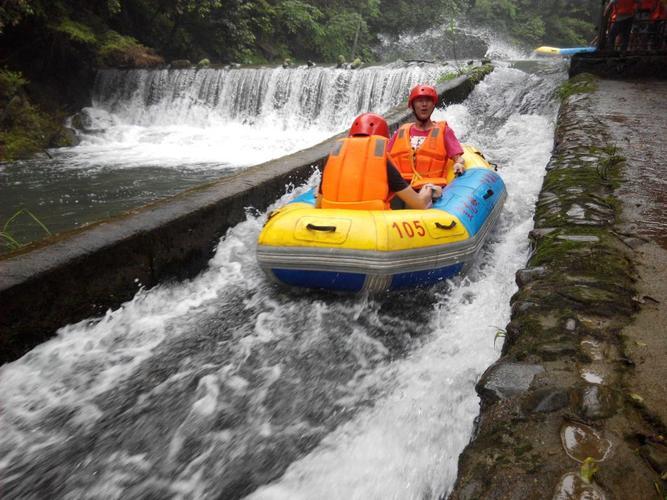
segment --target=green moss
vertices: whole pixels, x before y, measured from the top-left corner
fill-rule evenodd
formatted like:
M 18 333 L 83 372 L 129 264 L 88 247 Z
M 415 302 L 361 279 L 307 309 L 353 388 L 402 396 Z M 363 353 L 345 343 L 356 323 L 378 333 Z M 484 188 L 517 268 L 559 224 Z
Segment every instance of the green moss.
M 561 100 L 565 100 L 572 95 L 577 94 L 594 92 L 597 88 L 597 77 L 588 73 L 581 73 L 563 83 L 556 91 L 558 96 Z
M 97 37 L 90 27 L 67 18 L 63 18 L 55 28 L 55 30 L 66 35 L 71 41 L 86 45 L 90 45 L 94 46 L 98 44 L 98 40 Z
M 109 30 L 102 36 L 99 52 L 101 54 L 107 53 L 114 50 L 125 50 L 142 46 L 137 41 L 137 40 L 130 36 L 124 36 L 112 30 Z
M 100 44 L 97 54 L 97 60 L 99 66 L 106 67 L 153 67 L 164 62 L 162 58 L 130 36 L 124 36 L 110 29 L 101 37 Z
M 24 78 L 20 72 L 12 71 L 5 68 L 5 69 L 0 70 L 0 99 L 10 98 L 14 95 L 26 85 L 28 84 L 28 80 Z
M 493 71 L 494 67 L 490 64 L 484 64 L 480 66 L 465 66 L 454 71 L 448 72 L 442 75 L 437 79 L 437 83 L 445 83 L 461 76 L 468 76 L 472 83 L 478 83 L 488 74 Z
M 43 149 L 41 140 L 27 136 L 21 132 L 14 131 L 8 132 L 3 132 L 0 132 L 0 144 L 2 148 L 0 152 L 0 159 L 12 161 L 11 160 L 28 158 L 37 152 Z
M 61 123 L 61 117 L 48 115 L 32 104 L 20 88 L 26 81 L 17 73 L 10 72 L 5 70 L 0 78 L 0 99 L 7 102 L 4 119 L 0 131 L 0 160 L 9 161 L 28 158 L 36 153 L 44 150 L 49 147 L 70 145 Z
M 437 80 L 437 83 L 444 83 L 452 80 L 459 77 L 460 76 L 462 76 L 462 72 L 458 71 L 453 71 L 441 75 Z

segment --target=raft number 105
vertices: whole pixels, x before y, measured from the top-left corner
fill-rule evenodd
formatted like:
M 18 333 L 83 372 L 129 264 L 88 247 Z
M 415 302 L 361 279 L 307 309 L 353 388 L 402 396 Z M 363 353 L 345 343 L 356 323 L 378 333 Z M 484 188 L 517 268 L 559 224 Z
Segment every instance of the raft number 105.
M 415 220 L 411 222 L 405 221 L 400 224 L 398 222 L 394 222 L 391 227 L 395 228 L 400 238 L 403 239 L 405 234 L 408 238 L 413 238 L 416 234 L 420 237 L 426 236 L 426 231 L 420 220 Z M 452 221 L 448 224 L 443 224 L 439 222 L 435 222 L 436 228 L 444 230 L 450 230 L 457 226 L 456 221 Z
M 415 220 L 413 221 L 404 221 L 400 226 L 398 222 L 394 222 L 391 227 L 395 228 L 399 235 L 402 240 L 404 238 L 404 234 L 409 238 L 413 238 L 416 234 L 420 237 L 426 236 L 426 231 L 420 220 Z

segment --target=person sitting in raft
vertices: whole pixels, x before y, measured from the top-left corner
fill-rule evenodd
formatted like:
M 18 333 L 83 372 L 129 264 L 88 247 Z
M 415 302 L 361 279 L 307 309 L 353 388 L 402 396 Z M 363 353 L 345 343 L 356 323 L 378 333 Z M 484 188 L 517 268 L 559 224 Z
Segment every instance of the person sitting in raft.
M 438 100 L 437 90 L 433 86 L 425 85 L 415 85 L 409 94 L 408 105 L 412 110 L 415 119 L 414 123 L 406 123 L 396 131 L 389 142 L 388 147 L 389 154 L 404 178 L 409 180 L 414 189 L 428 183 L 443 186 L 451 182 L 455 175 L 462 174 L 464 170 L 463 149 L 451 128 L 445 121 L 435 122 L 430 119 Z M 449 161 L 450 157 L 453 161 L 453 167 Z
M 442 190 L 439 186 L 425 185 L 418 193 L 406 182 L 388 156 L 386 150 L 389 128 L 386 121 L 379 115 L 372 113 L 363 113 L 355 119 L 349 131 L 348 137 L 337 141 L 333 151 L 328 158 L 323 171 L 322 179 L 316 201 L 316 208 L 327 208 L 369 210 L 379 210 L 390 209 L 389 203 L 394 193 L 410 209 L 424 209 L 430 207 L 433 198 L 441 197 Z

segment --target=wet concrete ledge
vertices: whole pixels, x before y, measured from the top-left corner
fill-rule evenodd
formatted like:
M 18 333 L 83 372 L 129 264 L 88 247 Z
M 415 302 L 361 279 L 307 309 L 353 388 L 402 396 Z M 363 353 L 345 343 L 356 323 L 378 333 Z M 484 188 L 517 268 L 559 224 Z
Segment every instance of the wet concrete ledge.
M 589 73 L 603 78 L 616 79 L 639 78 L 667 78 L 667 52 L 653 53 L 633 53 L 622 56 L 617 53 L 583 53 L 574 55 L 570 62 L 569 73 L 570 77 L 583 73 Z
M 657 158 L 664 157 L 664 137 L 646 137 L 646 120 L 652 120 L 651 111 L 667 94 L 667 85 L 649 91 L 659 93 L 643 100 L 641 90 L 625 100 L 623 89 L 589 75 L 581 75 L 567 83 L 570 95 L 560 108 L 554 150 L 536 207 L 535 226 L 530 234 L 533 250 L 526 267 L 515 275 L 520 290 L 513 296 L 511 320 L 503 333 L 505 339 L 500 359 L 485 371 L 476 388 L 482 403 L 473 438 L 459 458 L 458 478 L 449 499 L 487 499 L 662 498 L 667 490 L 666 408 L 660 406 L 664 393 L 647 389 L 660 386 L 667 344 L 664 337 L 664 324 L 644 325 L 643 330 L 653 330 L 655 356 L 647 358 L 649 345 L 631 332 L 636 317 L 660 302 L 638 295 L 638 267 L 645 258 L 639 249 L 648 242 L 627 227 L 628 204 L 619 193 L 625 179 L 643 166 L 637 162 L 633 144 Z M 618 124 L 623 117 L 629 124 L 620 131 Z M 613 105 L 600 113 L 602 100 Z M 635 115 L 633 110 L 643 104 L 643 115 Z M 642 372 L 635 368 L 649 360 Z M 664 270 L 666 257 L 656 267 Z M 634 387 L 644 387 L 643 397 Z
M 108 309 L 117 307 L 134 296 L 140 286 L 148 288 L 166 280 L 191 278 L 204 268 L 214 252 L 217 243 L 227 230 L 245 219 L 247 209 L 251 207 L 261 211 L 285 192 L 286 185 L 303 183 L 317 168 L 321 168 L 336 137 L 308 149 L 249 168 L 235 175 L 191 189 L 171 198 L 131 211 L 112 219 L 52 237 L 14 253 L 0 257 L 0 363 L 14 360 L 51 335 L 61 326 L 99 315 Z M 493 69 L 489 64 L 479 68 L 470 76 L 461 76 L 439 85 L 438 90 L 441 102 L 452 103 L 462 102 L 474 88 L 477 81 Z M 401 105 L 385 115 L 393 129 L 410 119 L 411 113 Z

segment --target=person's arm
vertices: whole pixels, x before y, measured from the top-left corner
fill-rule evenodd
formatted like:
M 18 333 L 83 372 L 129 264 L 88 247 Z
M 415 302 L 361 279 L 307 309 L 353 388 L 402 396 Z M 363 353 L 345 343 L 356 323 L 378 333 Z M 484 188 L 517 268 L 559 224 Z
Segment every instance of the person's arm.
M 315 198 L 315 208 L 321 208 L 322 196 L 322 182 L 323 174 L 322 172 L 322 177 L 318 186 Z
M 388 157 L 387 162 L 387 178 L 389 186 L 389 190 L 401 199 L 405 203 L 407 208 L 418 209 L 424 209 L 429 207 L 432 201 L 432 198 L 441 196 L 442 190 L 440 187 L 429 184 L 425 185 L 417 194 L 402 176 L 392 161 Z
M 453 168 L 456 175 L 457 174 L 463 174 L 464 172 L 465 165 L 464 164 L 464 160 L 462 154 L 458 154 L 460 155 L 453 156 L 452 158 L 454 162 Z
M 432 199 L 440 197 L 442 193 L 442 188 L 429 184 L 425 184 L 419 192 L 416 192 L 409 186 L 402 190 L 395 193 L 406 205 L 407 208 L 414 209 L 425 209 L 430 207 L 432 203 Z
M 444 136 L 445 148 L 449 157 L 453 160 L 454 164 L 453 168 L 456 174 L 462 174 L 464 171 L 463 148 L 451 127 L 447 126 Z

